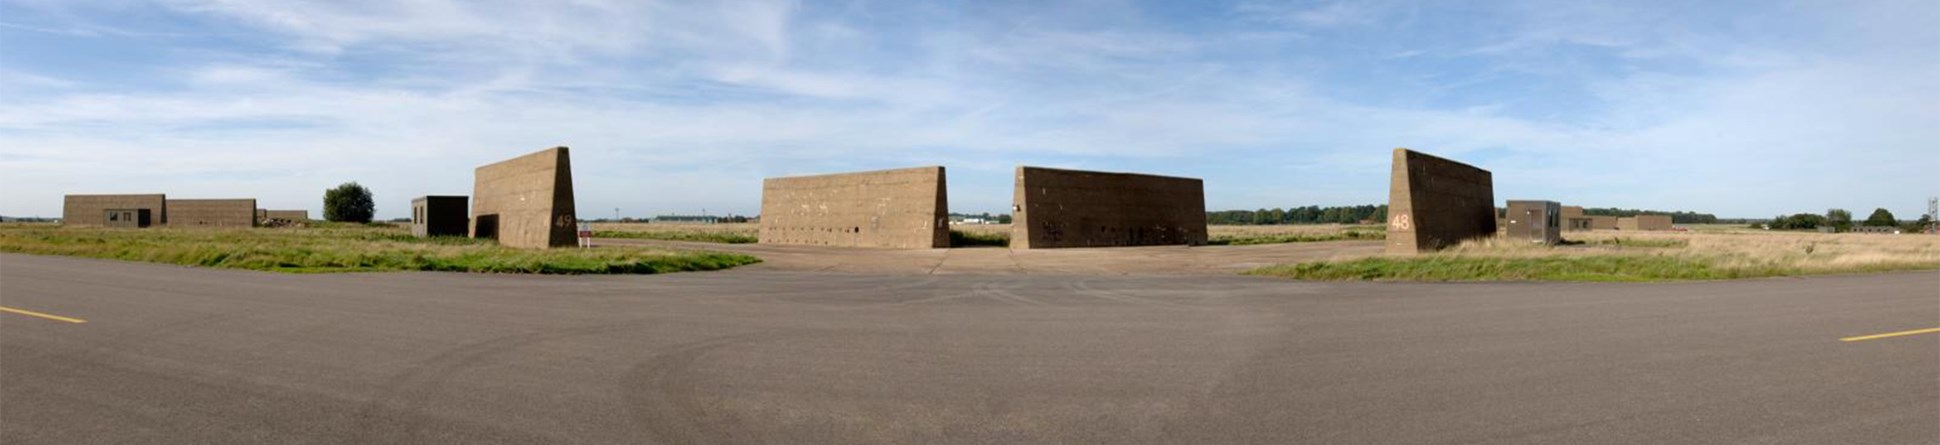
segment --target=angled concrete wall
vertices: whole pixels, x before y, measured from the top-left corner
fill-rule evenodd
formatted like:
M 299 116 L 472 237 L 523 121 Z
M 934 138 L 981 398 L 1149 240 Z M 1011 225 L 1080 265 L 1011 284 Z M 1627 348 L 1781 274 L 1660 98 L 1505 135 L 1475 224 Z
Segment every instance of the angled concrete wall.
M 765 244 L 781 244 L 892 248 L 949 248 L 945 168 L 933 166 L 890 170 L 794 177 L 766 178 L 763 183 L 759 241 Z
M 165 224 L 167 200 L 164 194 L 98 194 L 92 195 L 75 194 L 64 196 L 62 226 L 106 226 L 105 213 L 108 209 L 149 209 L 151 225 L 159 226 Z
M 1491 172 L 1458 162 L 1398 147 L 1393 152 L 1387 242 L 1387 253 L 1408 254 L 1438 250 L 1468 239 L 1491 237 L 1497 232 L 1497 216 L 1495 212 Z
M 1140 174 L 1084 171 L 1021 166 L 1017 168 L 1010 245 L 1013 249 L 1163 245 L 1204 245 L 1208 238 L 1202 179 Z
M 256 225 L 257 208 L 255 199 L 169 199 L 166 203 L 165 219 L 170 228 L 221 228 L 252 227 Z
M 474 197 L 469 228 L 472 237 L 496 238 L 501 245 L 524 248 L 541 248 L 577 245 L 576 217 L 568 151 L 568 147 L 556 147 L 480 167 L 475 170 Z

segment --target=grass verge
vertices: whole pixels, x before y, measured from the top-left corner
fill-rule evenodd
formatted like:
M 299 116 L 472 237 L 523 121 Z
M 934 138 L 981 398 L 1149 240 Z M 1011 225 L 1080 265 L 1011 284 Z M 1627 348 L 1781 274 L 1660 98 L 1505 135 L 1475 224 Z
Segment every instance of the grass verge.
M 1008 247 L 1010 239 L 1009 234 L 1005 232 L 977 232 L 950 230 L 951 247 Z
M 493 273 L 562 274 L 642 274 L 718 270 L 760 262 L 756 257 L 738 254 L 631 247 L 605 247 L 589 249 L 517 249 L 502 247 L 488 241 L 457 237 L 415 238 L 401 227 L 345 227 L 314 229 L 243 229 L 209 230 L 70 228 L 48 226 L 0 225 L 0 252 L 71 256 L 219 268 L 304 273 L 386 271 L 440 271 Z
M 1357 240 L 1384 240 L 1386 233 L 1379 231 L 1349 230 L 1336 232 L 1247 235 L 1220 235 L 1214 236 L 1208 241 L 1208 245 L 1251 245 Z
M 702 232 L 680 231 L 594 231 L 593 238 L 618 238 L 720 243 L 727 244 L 749 244 L 758 242 L 758 235 L 738 232 Z

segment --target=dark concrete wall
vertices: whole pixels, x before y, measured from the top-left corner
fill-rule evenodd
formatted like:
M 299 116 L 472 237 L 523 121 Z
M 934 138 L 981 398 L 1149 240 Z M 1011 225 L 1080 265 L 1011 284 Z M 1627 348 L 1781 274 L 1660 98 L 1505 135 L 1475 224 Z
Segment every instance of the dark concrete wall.
M 1204 245 L 1208 239 L 1202 179 L 1138 174 L 1067 170 L 1021 166 L 1017 168 L 1010 246 L 1014 249 L 1162 245 Z
M 1638 215 L 1633 217 L 1617 218 L 1618 230 L 1654 231 L 1671 230 L 1673 226 L 1671 215 Z
M 309 221 L 307 210 L 265 210 L 265 218 L 283 220 L 297 222 L 302 222 Z
M 252 227 L 256 225 L 256 199 L 168 199 L 166 203 L 165 218 L 170 228 L 219 228 Z
M 103 226 L 106 222 L 104 217 L 106 209 L 149 209 L 151 217 L 151 225 L 160 225 L 165 224 L 167 201 L 164 194 L 124 194 L 80 195 L 64 195 L 63 218 L 62 225 L 67 226 Z
M 1494 236 L 1497 228 L 1491 172 L 1458 162 L 1406 149 L 1393 150 L 1387 243 L 1387 253 L 1414 253 L 1438 250 L 1468 239 Z
M 416 198 L 411 201 L 412 219 L 411 229 L 414 236 L 419 237 L 442 236 L 467 236 L 469 229 L 469 198 L 465 196 L 440 196 L 435 195 Z
M 1551 245 L 1561 243 L 1562 221 L 1563 211 L 1558 203 L 1551 201 L 1512 200 L 1507 203 L 1506 213 L 1507 227 L 1505 234 L 1507 238 L 1519 241 L 1528 241 Z
M 476 168 L 470 228 L 471 237 L 494 237 L 504 246 L 527 248 L 542 248 L 577 245 L 576 220 L 568 147 L 556 147 Z
M 893 248 L 949 248 L 945 168 L 933 166 L 890 170 L 764 179 L 763 186 L 759 239 L 763 244 L 782 244 Z

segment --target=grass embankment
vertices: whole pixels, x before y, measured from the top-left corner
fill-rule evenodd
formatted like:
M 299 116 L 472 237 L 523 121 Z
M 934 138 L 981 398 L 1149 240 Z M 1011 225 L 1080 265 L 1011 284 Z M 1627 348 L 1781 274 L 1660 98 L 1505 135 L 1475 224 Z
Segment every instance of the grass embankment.
M 1379 231 L 1357 230 L 1343 230 L 1334 232 L 1322 232 L 1271 234 L 1221 234 L 1210 237 L 1208 245 L 1250 245 L 1360 240 L 1385 240 L 1385 232 Z
M 641 274 L 717 270 L 760 262 L 757 258 L 738 254 L 631 247 L 540 249 L 513 249 L 499 246 L 490 241 L 456 237 L 416 238 L 400 227 L 347 227 L 292 229 L 135 229 L 67 228 L 55 226 L 0 225 L 0 252 L 72 256 L 220 268 L 288 272 L 435 271 L 494 273 L 584 274 Z
M 1683 233 L 1591 234 L 1568 246 L 1549 247 L 1497 240 L 1472 241 L 1442 252 L 1406 257 L 1380 257 L 1341 261 L 1278 265 L 1255 269 L 1248 274 L 1315 280 L 1466 281 L 1660 281 L 1709 280 L 1909 270 L 1940 269 L 1940 237 L 1896 235 L 1840 235 L 1809 233 L 1736 232 L 1732 233 Z
M 679 231 L 593 231 L 593 238 L 617 238 L 701 242 L 732 244 L 749 244 L 758 242 L 758 235 L 735 232 L 701 232 Z

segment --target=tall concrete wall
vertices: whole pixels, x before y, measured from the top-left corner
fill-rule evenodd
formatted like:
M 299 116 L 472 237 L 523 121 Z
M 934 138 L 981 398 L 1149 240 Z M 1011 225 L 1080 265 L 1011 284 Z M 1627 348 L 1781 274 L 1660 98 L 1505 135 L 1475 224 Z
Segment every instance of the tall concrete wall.
M 1491 172 L 1458 162 L 1401 148 L 1393 150 L 1387 243 L 1386 252 L 1396 254 L 1432 251 L 1457 244 L 1465 239 L 1493 237 L 1497 230 Z
M 149 209 L 151 216 L 151 224 L 158 225 L 165 224 L 167 201 L 164 194 L 115 194 L 83 195 L 64 195 L 63 217 L 62 224 L 66 226 L 102 226 L 106 224 L 105 213 L 107 209 Z
M 495 238 L 504 246 L 527 248 L 543 248 L 559 246 L 573 246 L 577 244 L 575 206 L 567 147 L 556 147 L 480 167 L 475 170 L 474 199 L 469 228 L 470 236 Z
M 169 199 L 166 203 L 165 219 L 170 228 L 218 228 L 251 227 L 256 226 L 256 199 Z
M 1614 216 L 1592 215 L 1593 216 L 1585 216 L 1593 221 L 1591 225 L 1593 230 L 1618 230 L 1618 218 Z
M 1654 231 L 1671 230 L 1673 226 L 1671 215 L 1637 215 L 1633 217 L 1625 217 L 1617 219 L 1618 230 L 1649 231 Z
M 782 244 L 893 248 L 949 248 L 945 168 L 935 166 L 878 171 L 765 179 L 763 185 L 759 240 L 763 244 Z
M 1068 170 L 1020 166 L 1017 170 L 1010 244 L 1012 249 L 1165 245 L 1204 245 L 1208 238 L 1202 179 L 1152 175 Z

